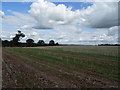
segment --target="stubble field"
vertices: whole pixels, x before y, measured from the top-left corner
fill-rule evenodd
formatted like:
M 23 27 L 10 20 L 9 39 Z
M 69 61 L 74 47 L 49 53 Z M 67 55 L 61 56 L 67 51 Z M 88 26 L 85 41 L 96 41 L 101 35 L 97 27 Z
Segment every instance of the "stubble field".
M 19 87 L 24 88 L 34 88 L 32 87 L 39 88 L 87 88 L 112 88 L 110 87 L 116 88 L 118 87 L 118 83 L 120 82 L 118 78 L 118 70 L 119 66 L 118 64 L 120 61 L 118 61 L 119 56 L 118 55 L 118 47 L 112 46 L 52 46 L 50 47 L 31 47 L 33 48 L 25 47 L 27 48 L 19 47 L 13 47 L 3 48 L 3 63 L 2 67 L 3 81 L 3 85 L 2 83 L 3 88 L 15 88 Z

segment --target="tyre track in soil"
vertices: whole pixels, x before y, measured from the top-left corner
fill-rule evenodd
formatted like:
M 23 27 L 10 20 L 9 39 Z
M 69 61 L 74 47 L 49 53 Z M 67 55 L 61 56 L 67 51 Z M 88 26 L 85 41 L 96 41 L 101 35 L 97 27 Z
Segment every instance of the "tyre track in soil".
M 8 62 L 6 63 L 11 63 L 11 66 L 12 64 L 14 68 L 11 69 L 14 71 L 16 71 L 16 73 L 22 75 L 24 79 L 33 84 L 33 87 L 67 87 L 71 88 L 82 87 L 90 87 L 90 86 L 94 87 L 98 86 L 96 87 L 117 87 L 116 85 L 112 83 L 112 84 L 107 81 L 106 83 L 106 81 L 102 81 L 98 80 L 95 78 L 92 80 L 86 81 L 85 79 L 81 79 L 77 77 L 75 77 L 65 74 L 61 74 L 61 72 L 57 71 L 51 70 L 51 72 L 49 72 L 43 69 L 44 68 L 39 68 L 35 66 L 28 64 L 25 62 L 21 60 L 20 60 L 13 55 L 5 51 L 3 53 L 3 57 L 4 61 Z M 13 86 L 15 85 L 15 87 L 19 87 L 19 86 L 23 87 L 26 85 L 19 85 L 22 83 L 18 82 L 17 81 L 17 85 L 16 82 Z M 68 68 L 58 65 L 56 65 L 60 68 L 64 70 L 68 69 Z M 37 58 L 31 57 L 26 57 L 34 60 L 38 60 Z M 48 62 L 44 62 L 47 63 L 48 63 L 55 66 L 55 64 Z M 14 78 L 12 78 L 14 82 L 15 81 Z M 6 77 L 4 80 L 6 81 Z M 49 69 L 51 68 L 47 69 L 50 71 Z M 70 69 L 69 71 L 71 72 Z M 23 83 L 26 84 L 28 83 Z M 12 71 L 11 73 L 13 73 Z M 75 71 L 74 73 L 76 73 Z M 34 85 L 33 83 L 34 81 Z M 7 85 L 6 86 L 7 88 Z

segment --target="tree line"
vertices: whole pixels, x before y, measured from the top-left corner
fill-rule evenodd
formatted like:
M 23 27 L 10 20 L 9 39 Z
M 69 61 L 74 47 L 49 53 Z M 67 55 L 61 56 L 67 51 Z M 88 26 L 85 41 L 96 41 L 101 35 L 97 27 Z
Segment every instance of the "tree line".
M 43 41 L 45 40 L 39 40 L 36 44 L 33 39 L 28 39 L 27 38 L 26 43 L 19 42 L 21 38 L 25 37 L 25 33 L 24 35 L 21 31 L 17 31 L 19 32 L 14 36 L 16 37 L 13 37 L 11 41 L 5 40 L 3 42 L 0 38 L 0 41 L 2 41 L 2 45 L 4 47 L 29 47 L 42 46 L 54 46 L 59 45 L 58 42 L 56 44 L 54 40 L 50 40 L 48 44 Z
M 120 46 L 120 44 L 98 44 L 98 46 Z

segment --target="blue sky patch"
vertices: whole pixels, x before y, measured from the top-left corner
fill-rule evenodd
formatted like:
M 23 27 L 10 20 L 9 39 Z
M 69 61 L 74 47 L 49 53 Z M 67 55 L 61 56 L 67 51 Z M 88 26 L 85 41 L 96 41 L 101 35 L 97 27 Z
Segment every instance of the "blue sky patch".
M 2 5 L 2 11 L 7 15 L 13 15 L 8 11 L 10 10 L 22 13 L 28 13 L 28 10 L 30 10 L 30 4 L 31 6 L 32 2 L 3 2 Z M 78 2 L 52 2 L 57 5 L 59 4 L 63 4 L 68 7 L 72 7 L 73 12 L 74 10 L 88 8 L 86 7 L 94 5 L 91 3 Z

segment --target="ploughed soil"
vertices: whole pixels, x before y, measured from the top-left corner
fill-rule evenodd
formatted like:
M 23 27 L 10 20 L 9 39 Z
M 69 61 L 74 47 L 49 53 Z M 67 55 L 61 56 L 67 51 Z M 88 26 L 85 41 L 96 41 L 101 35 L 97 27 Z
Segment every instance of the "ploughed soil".
M 106 79 L 99 76 L 100 75 L 92 74 L 94 73 L 86 70 L 84 73 L 83 70 L 85 69 L 81 68 L 81 73 L 79 69 L 79 71 L 74 71 L 69 68 L 66 67 L 58 64 L 53 63 L 43 60 L 42 60 L 32 57 L 22 56 L 29 59 L 32 59 L 34 62 L 40 60 L 38 61 L 45 62 L 40 64 L 34 63 L 32 61 L 32 64 L 29 63 L 23 60 L 22 60 L 13 54 L 9 52 L 3 50 L 3 54 L 2 71 L 2 76 L 3 80 L 2 85 L 3 88 L 117 88 L 118 86 L 118 82 L 115 81 L 107 80 Z M 70 73 L 74 73 L 79 74 L 79 76 L 70 74 Z M 50 67 L 50 65 L 52 66 L 54 67 Z M 64 72 L 67 71 L 69 72 Z M 56 67 L 58 68 L 55 68 Z

